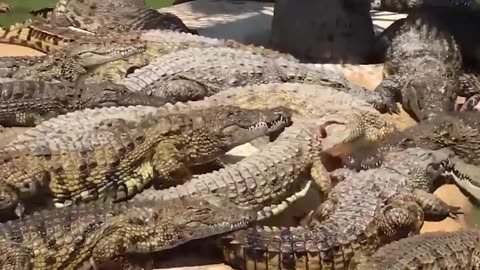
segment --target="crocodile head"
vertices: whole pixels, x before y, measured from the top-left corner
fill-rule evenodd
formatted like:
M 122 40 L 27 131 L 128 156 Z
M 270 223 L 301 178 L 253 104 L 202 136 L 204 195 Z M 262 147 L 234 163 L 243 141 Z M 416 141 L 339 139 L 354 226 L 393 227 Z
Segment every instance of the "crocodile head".
M 189 203 L 180 208 L 181 213 L 175 213 L 176 209 L 166 209 L 164 214 L 171 223 L 177 225 L 181 231 L 184 239 L 189 240 L 197 239 L 245 228 L 257 220 L 257 212 L 252 210 L 241 208 L 229 200 L 227 196 L 221 195 L 204 195 L 199 199 L 195 199 L 196 203 Z M 162 219 L 162 214 L 158 216 Z
M 146 43 L 134 38 L 130 39 L 124 39 L 121 38 L 117 39 L 109 38 L 104 40 L 83 42 L 69 44 L 64 50 L 68 50 L 68 54 L 80 64 L 85 69 L 132 56 L 133 55 L 144 52 L 146 49 Z
M 477 203 L 480 202 L 480 167 L 466 163 L 456 155 L 447 161 L 442 163 L 442 167 L 444 168 L 444 174 L 452 179 L 458 187 L 470 197 L 474 199 Z
M 403 146 L 409 147 L 416 146 L 435 150 L 445 147 L 451 150 L 466 162 L 476 165 L 480 165 L 480 135 L 479 131 L 480 125 L 480 120 L 478 112 L 461 112 L 459 113 L 449 113 L 439 114 L 433 118 L 424 121 L 420 124 L 410 128 L 401 133 L 397 140 Z
M 221 148 L 226 151 L 232 148 L 245 143 L 262 136 L 282 131 L 287 126 L 291 125 L 291 111 L 283 107 L 278 107 L 270 109 L 246 109 L 234 106 L 222 106 L 207 110 L 204 110 L 203 122 L 208 125 L 209 131 L 213 138 L 217 138 Z
M 454 154 L 449 150 L 444 148 L 436 150 L 431 150 L 414 147 L 395 151 L 385 154 L 384 160 L 381 166 L 390 168 L 400 173 L 408 176 L 409 180 L 409 185 L 412 187 L 430 191 L 434 190 L 435 188 L 444 183 L 444 179 L 445 169 L 443 165 Z

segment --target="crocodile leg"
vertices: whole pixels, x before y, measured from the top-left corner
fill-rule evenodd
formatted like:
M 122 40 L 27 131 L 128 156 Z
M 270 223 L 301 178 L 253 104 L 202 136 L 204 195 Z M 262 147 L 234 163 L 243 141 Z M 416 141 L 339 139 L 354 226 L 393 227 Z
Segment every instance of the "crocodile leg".
M 325 201 L 320 204 L 316 209 L 312 211 L 300 221 L 300 225 L 303 226 L 317 226 L 321 224 L 321 222 L 325 220 L 333 213 L 338 202 L 338 198 L 333 194 L 331 194 L 335 192 L 333 192 L 329 194 L 329 198 Z
M 104 189 L 107 189 L 105 201 L 109 201 L 118 202 L 130 199 L 145 189 L 150 184 L 154 174 L 152 166 L 147 162 L 131 171 L 131 175 L 123 176 L 124 184 L 108 183 L 104 183 Z M 58 207 L 64 207 L 73 204 L 79 200 L 87 200 L 98 199 L 101 195 L 98 189 L 92 188 L 86 183 L 84 189 L 87 190 L 78 196 L 80 197 L 73 200 L 69 199 L 72 194 L 65 188 L 66 175 L 71 175 L 75 174 L 77 168 L 73 167 L 65 169 L 61 175 L 53 174 L 49 186 L 52 191 L 58 192 L 59 196 L 54 198 L 55 206 Z M 127 166 L 123 163 L 115 163 L 119 161 L 110 156 L 108 160 L 112 160 L 112 166 L 120 166 L 118 167 Z M 96 175 L 100 172 L 92 172 L 92 175 Z
M 163 96 L 173 101 L 178 102 L 184 102 L 196 100 L 200 100 L 207 96 L 210 96 L 212 92 L 217 93 L 221 90 L 214 86 L 209 85 L 194 78 L 190 78 L 184 75 L 176 75 L 161 83 L 160 89 L 153 89 L 151 94 L 156 95 Z
M 157 189 L 161 189 L 179 184 L 183 184 L 187 180 L 191 178 L 192 174 L 188 167 L 180 160 L 184 160 L 185 158 L 182 153 L 177 150 L 174 145 L 169 142 L 163 142 L 159 143 L 155 150 L 152 161 L 155 171 L 159 176 L 157 180 L 153 182 L 153 186 Z
M 30 252 L 24 247 L 16 243 L 9 243 L 3 242 L 5 243 L 0 244 L 0 265 L 2 265 L 2 269 L 14 270 L 17 269 L 31 269 L 32 267 L 30 260 Z
M 449 205 L 436 196 L 435 194 L 429 193 L 423 190 L 417 189 L 413 191 L 414 200 L 421 206 L 427 216 L 437 217 L 442 219 L 449 217 L 453 219 L 458 219 L 458 215 L 463 213 L 460 207 L 453 206 Z
M 131 250 L 136 250 L 136 252 L 144 252 L 146 253 L 161 249 L 163 247 L 170 247 L 177 241 L 184 237 L 182 236 L 179 230 L 167 223 L 150 226 L 145 226 L 143 220 L 139 219 L 130 219 L 132 220 L 118 222 L 117 224 L 113 224 L 103 230 L 103 235 L 99 241 L 95 245 L 91 251 L 92 260 L 95 264 L 104 262 L 118 257 Z
M 413 201 L 405 201 L 401 199 L 396 199 L 392 198 L 390 202 L 382 208 L 378 217 L 378 224 L 380 232 L 386 237 L 397 237 L 403 233 L 407 233 L 404 237 L 414 234 L 418 234 L 423 224 L 423 212 L 421 207 Z
M 20 199 L 27 198 L 36 192 L 40 192 L 44 187 L 48 186 L 49 178 L 47 175 L 45 170 L 38 164 L 29 163 L 27 168 L 15 168 L 15 166 L 3 168 L 4 174 L 4 179 L 18 179 L 9 185 L 1 185 L 0 192 L 0 204 L 1 208 L 6 210 L 15 208 L 14 211 L 17 216 L 22 216 L 26 205 L 20 203 Z M 4 163 L 7 160 L 13 158 L 6 156 L 1 158 Z M 34 180 L 32 182 L 28 179 Z
M 332 182 L 328 172 L 323 164 L 321 157 L 324 148 L 322 144 L 322 139 L 327 137 L 327 132 L 326 128 L 330 125 L 335 124 L 345 124 L 338 121 L 330 120 L 332 121 L 327 121 L 321 125 L 319 127 L 314 135 L 315 138 L 312 142 L 312 155 L 313 153 L 312 162 L 312 166 L 310 169 L 310 175 L 320 189 L 323 196 L 327 197 L 332 189 Z

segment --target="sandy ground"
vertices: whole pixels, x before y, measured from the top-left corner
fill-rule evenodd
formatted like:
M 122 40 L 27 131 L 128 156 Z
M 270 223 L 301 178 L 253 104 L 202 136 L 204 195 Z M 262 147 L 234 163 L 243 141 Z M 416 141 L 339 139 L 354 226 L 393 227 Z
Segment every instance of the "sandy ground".
M 472 206 L 466 198 L 461 193 L 455 185 L 446 185 L 437 190 L 435 193 L 441 197 L 446 202 L 452 205 L 461 206 L 464 212 L 468 214 L 471 210 Z M 459 221 L 448 219 L 441 222 L 425 222 L 421 232 L 434 231 L 454 231 L 466 226 L 466 222 L 463 216 L 462 216 Z M 370 89 L 374 88 L 381 81 L 381 65 L 379 67 L 366 74 L 359 75 L 357 74 L 346 74 L 346 76 L 353 81 Z M 11 56 L 34 55 L 42 55 L 42 53 L 36 51 L 28 48 L 12 45 L 0 44 L 0 56 Z M 392 119 L 401 127 L 406 127 L 415 123 L 404 113 L 400 115 L 392 116 Z M 188 267 L 191 269 L 206 270 L 204 269 L 226 270 L 231 268 L 223 264 L 219 264 L 215 265 L 207 265 L 196 267 Z M 14 129 L 8 129 L 0 130 L 1 133 L 7 134 L 11 137 L 14 136 L 23 130 L 22 128 L 16 128 Z M 184 258 L 179 260 L 183 262 L 191 260 Z M 184 269 L 183 267 L 181 268 L 174 268 L 177 269 Z M 2 144 L 0 141 L 0 148 Z

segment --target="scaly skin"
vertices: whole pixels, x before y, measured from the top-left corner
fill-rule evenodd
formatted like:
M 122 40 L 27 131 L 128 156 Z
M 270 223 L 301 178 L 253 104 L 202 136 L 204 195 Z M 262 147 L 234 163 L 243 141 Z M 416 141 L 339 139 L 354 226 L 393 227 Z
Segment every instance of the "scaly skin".
M 405 13 L 411 11 L 415 9 L 424 8 L 428 9 L 435 8 L 442 8 L 455 9 L 453 8 L 469 11 L 478 11 L 480 8 L 480 3 L 474 0 L 371 0 L 371 8 L 378 10 L 396 12 L 401 13 Z
M 469 229 L 455 232 L 431 232 L 400 240 L 387 245 L 381 248 L 371 257 L 360 256 L 354 260 L 350 269 L 367 270 L 400 269 L 478 269 L 480 266 L 479 256 L 480 236 L 480 230 L 476 229 Z
M 290 55 L 282 53 L 259 46 L 245 45 L 232 40 L 226 40 L 216 39 L 184 33 L 170 31 L 154 30 L 148 31 L 144 31 L 139 35 L 141 40 L 147 44 L 147 48 L 144 53 L 138 54 L 115 61 L 99 67 L 90 75 L 89 79 L 97 81 L 106 79 L 115 81 L 123 79 L 132 73 L 137 69 L 145 66 L 151 63 L 157 58 L 170 53 L 191 48 L 211 48 L 226 47 L 242 51 L 250 52 L 264 57 L 277 59 L 280 58 L 295 62 L 299 61 Z
M 388 161 L 379 168 L 356 173 L 347 169 L 334 170 L 332 175 L 340 181 L 321 205 L 317 212 L 321 220 L 314 227 L 270 228 L 258 227 L 236 232 L 225 240 L 225 259 L 240 269 L 346 269 L 355 253 L 372 253 L 380 246 L 397 239 L 418 233 L 424 221 L 424 216 L 449 217 L 455 218 L 460 212 L 458 207 L 449 206 L 433 194 L 429 193 L 441 174 L 437 169 L 440 162 L 448 158 L 447 152 L 441 150 L 433 152 L 417 148 L 413 148 L 400 152 L 390 153 Z
M 433 150 L 441 148 L 447 148 L 454 152 L 456 156 L 465 162 L 474 165 L 480 165 L 480 136 L 479 132 L 480 128 L 480 114 L 477 112 L 457 112 L 451 113 L 440 114 L 433 118 L 400 132 L 396 133 L 381 142 L 377 142 L 361 146 L 359 150 L 354 151 L 355 153 L 346 158 L 346 162 L 356 168 L 369 168 L 374 167 L 381 163 L 383 158 L 383 154 L 393 148 L 420 147 Z
M 336 87 L 338 90 L 351 93 L 371 103 L 381 110 L 396 110 L 395 102 L 379 93 L 374 93 L 351 83 L 339 74 L 307 64 L 294 63 L 283 59 L 273 59 L 260 56 L 253 53 L 226 48 L 191 48 L 166 55 L 158 58 L 147 66 L 140 69 L 120 82 L 135 92 L 141 92 L 151 95 L 162 97 L 172 102 L 201 99 L 219 92 L 229 87 L 244 86 L 256 84 L 280 82 L 292 82 L 316 84 Z
M 107 33 L 111 31 L 122 32 L 137 30 L 160 29 L 191 33 L 197 33 L 197 31 L 190 29 L 184 24 L 180 18 L 170 13 L 162 13 L 147 7 L 144 1 L 132 0 L 113 1 L 111 0 L 107 1 L 89 0 L 85 1 L 71 0 L 60 0 L 54 8 L 50 18 L 50 23 L 56 26 L 65 27 L 72 26 L 87 31 L 95 33 Z M 46 13 L 39 12 L 41 15 Z
M 146 190 L 142 193 L 143 197 L 151 198 L 157 200 L 167 200 L 173 198 L 196 197 L 211 193 L 220 194 L 227 194 L 231 201 L 243 208 L 256 211 L 260 221 L 283 212 L 289 205 L 305 195 L 312 184 L 311 180 L 306 179 L 305 175 L 310 175 L 323 192 L 328 193 L 331 185 L 328 174 L 320 160 L 321 138 L 316 132 L 320 124 L 297 121 L 288 128 L 273 142 L 264 149 L 234 164 L 214 172 L 195 176 L 190 182 L 163 190 Z M 132 200 L 136 200 L 135 196 Z
M 214 104 L 231 103 L 247 108 L 266 108 L 278 106 L 284 106 L 294 111 L 294 124 L 286 129 L 275 141 L 260 149 L 260 151 L 236 163 L 218 171 L 197 176 L 186 184 L 159 191 L 146 191 L 142 193 L 160 199 L 194 196 L 211 193 L 228 194 L 232 201 L 246 208 L 256 210 L 262 220 L 282 212 L 291 203 L 302 197 L 310 185 L 308 179 L 312 178 L 323 193 L 327 193 L 331 188 L 331 184 L 322 165 L 318 159 L 319 152 L 326 147 L 362 137 L 372 140 L 386 135 L 393 127 L 381 119 L 380 115 L 366 103 L 346 93 L 339 92 L 332 88 L 300 84 L 269 84 L 228 90 L 201 101 L 172 105 L 161 107 L 170 111 L 181 111 Z M 345 130 L 341 124 L 334 124 L 348 121 L 357 122 L 358 129 Z M 319 126 L 326 126 L 327 137 L 318 134 Z
M 100 65 L 134 55 L 146 51 L 146 46 L 144 42 L 139 41 L 137 36 L 126 36 L 119 40 L 109 37 L 97 39 L 99 40 L 76 41 L 61 49 L 45 57 L 44 61 L 31 66 L 21 67 L 11 75 L 13 78 L 20 79 L 55 80 L 77 81 L 80 78 L 88 73 L 88 71 Z
M 413 23 L 422 24 L 427 20 L 429 27 L 425 27 L 426 33 L 430 32 L 432 36 L 437 35 L 434 33 L 439 31 L 453 36 L 462 55 L 462 72 L 460 75 L 460 89 L 458 89 L 458 95 L 464 97 L 469 97 L 473 94 L 480 93 L 480 89 L 477 80 L 474 76 L 480 68 L 480 57 L 477 53 L 480 47 L 480 38 L 476 35 L 472 35 L 476 30 L 476 25 L 480 24 L 480 19 L 477 12 L 467 11 L 461 9 L 441 8 L 428 7 L 411 13 L 406 19 L 402 19 L 395 22 L 384 31 L 378 38 L 374 49 L 378 62 L 384 62 L 383 56 L 390 45 L 391 47 L 392 39 L 398 35 L 400 29 L 407 27 L 404 25 Z M 452 47 L 452 44 L 444 43 L 444 48 Z M 456 61 L 454 57 L 452 60 Z M 425 54 L 429 51 L 428 49 Z
M 231 203 L 225 198 L 212 195 L 201 198 L 164 201 L 160 202 L 144 200 L 135 203 L 103 204 L 98 203 L 45 211 L 28 216 L 22 220 L 0 224 L 0 265 L 2 269 L 79 269 L 83 266 L 94 266 L 110 260 L 119 260 L 133 254 L 146 254 L 175 247 L 192 240 L 211 236 L 243 228 L 247 226 L 256 219 L 255 212 L 244 210 Z
M 184 182 L 191 176 L 190 167 L 211 162 L 233 148 L 258 137 L 279 131 L 291 123 L 289 112 L 283 108 L 249 110 L 231 106 L 219 106 L 209 109 L 193 111 L 181 114 L 153 114 L 136 123 L 116 117 L 102 122 L 95 131 L 87 134 L 83 140 L 72 140 L 68 137 L 60 136 L 42 140 L 33 140 L 20 143 L 12 143 L 0 150 L 2 158 L 1 171 L 2 184 L 0 190 L 2 217 L 9 219 L 14 212 L 21 216 L 24 209 L 28 212 L 38 208 L 51 206 L 52 201 L 57 207 L 99 199 L 117 201 L 128 199 L 152 185 L 156 188 L 166 187 Z
M 79 84 L 57 81 L 50 82 L 33 80 L 22 80 L 4 79 L 0 81 L 0 125 L 5 126 L 34 126 L 46 120 L 68 112 L 89 108 L 116 106 L 143 105 L 156 106 L 160 106 L 166 103 L 163 99 L 147 96 L 137 93 L 131 92 L 122 85 L 107 82 Z
M 88 134 L 93 132 L 102 122 L 112 118 L 120 118 L 133 123 L 137 123 L 150 114 L 157 113 L 183 113 L 193 110 L 199 110 L 222 105 L 231 105 L 243 108 L 262 109 L 274 108 L 279 106 L 286 107 L 292 110 L 295 117 L 304 118 L 324 119 L 328 121 L 328 115 L 335 115 L 337 120 L 347 123 L 348 129 L 344 132 L 345 138 L 337 134 L 339 141 L 353 141 L 363 136 L 369 141 L 376 141 L 395 131 L 395 126 L 387 120 L 369 104 L 353 95 L 339 90 L 335 87 L 317 85 L 293 83 L 270 83 L 272 84 L 255 85 L 228 89 L 202 100 L 183 103 L 169 104 L 158 108 L 141 106 L 121 107 L 114 107 L 98 109 L 88 109 L 66 114 L 44 122 L 32 129 L 28 130 L 15 139 L 16 143 L 39 139 L 53 138 L 57 136 L 71 136 L 72 140 L 80 140 Z M 362 114 L 366 115 L 362 120 Z M 357 121 L 358 117 L 363 121 Z M 345 115 L 343 119 L 338 118 Z
M 460 50 L 454 38 L 439 26 L 437 20 L 426 13 L 420 14 L 411 14 L 406 21 L 395 34 L 391 44 L 386 53 L 384 71 L 384 79 L 375 91 L 381 92 L 385 95 L 391 94 L 397 102 L 401 102 L 403 107 L 411 116 L 420 121 L 430 117 L 439 112 L 453 111 L 459 86 L 459 76 L 463 74 L 462 61 Z
M 304 195 L 309 186 L 308 174 L 313 174 L 316 183 L 327 193 L 331 184 L 316 159 L 317 154 L 321 149 L 347 141 L 363 138 L 373 140 L 381 138 L 396 128 L 383 119 L 381 115 L 367 103 L 351 95 L 326 86 L 287 83 L 285 84 L 272 84 L 230 89 L 200 101 L 173 104 L 168 104 L 159 108 L 139 106 L 131 107 L 115 107 L 92 110 L 88 109 L 64 115 L 47 121 L 32 129 L 26 131 L 17 137 L 15 143 L 50 140 L 54 140 L 57 136 L 68 137 L 73 141 L 91 141 L 90 137 L 101 123 L 113 118 L 123 118 L 131 123 L 138 122 L 148 114 L 161 113 L 178 113 L 187 112 L 195 109 L 200 110 L 219 105 L 236 105 L 245 108 L 274 108 L 282 105 L 292 110 L 294 114 L 294 124 L 288 128 L 272 143 L 267 145 L 259 152 L 221 170 L 196 177 L 187 183 L 167 190 L 151 192 L 145 191 L 141 194 L 155 197 L 159 200 L 178 197 L 199 196 L 211 193 L 226 194 L 235 202 L 247 208 L 257 211 L 262 219 L 279 213 L 289 205 Z M 326 126 L 327 134 L 333 134 L 324 138 L 318 135 L 318 126 L 335 122 L 356 122 L 356 128 L 345 129 L 343 124 Z M 315 119 L 314 123 L 301 121 L 306 118 Z M 322 141 L 319 149 L 319 137 Z M 354 126 L 347 123 L 348 128 Z
M 125 38 L 128 43 L 128 37 L 132 38 L 136 35 L 140 39 L 139 44 L 145 43 L 146 47 L 146 51 L 142 53 L 127 57 L 110 64 L 99 67 L 94 74 L 92 74 L 93 79 L 101 80 L 105 78 L 116 79 L 124 78 L 128 75 L 127 70 L 132 67 L 138 68 L 146 65 L 157 57 L 173 52 L 189 48 L 227 47 L 244 51 L 247 51 L 267 57 L 272 58 L 284 58 L 291 61 L 297 62 L 299 61 L 290 55 L 264 48 L 260 46 L 244 45 L 232 40 L 225 40 L 193 35 L 188 33 L 182 33 L 170 31 L 156 30 L 150 30 L 137 33 L 130 33 L 123 35 L 114 34 L 106 37 L 88 36 L 80 37 L 76 38 L 85 46 L 91 41 L 93 47 L 102 45 L 97 39 L 115 39 L 118 43 Z M 66 46 L 71 43 L 73 39 L 69 37 L 64 42 L 62 46 Z M 44 42 L 43 48 L 47 42 Z

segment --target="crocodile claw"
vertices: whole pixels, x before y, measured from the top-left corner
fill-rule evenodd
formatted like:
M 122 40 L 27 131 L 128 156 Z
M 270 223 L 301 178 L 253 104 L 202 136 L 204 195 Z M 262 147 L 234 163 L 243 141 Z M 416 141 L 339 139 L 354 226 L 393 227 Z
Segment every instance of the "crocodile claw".
M 451 206 L 449 211 L 448 216 L 449 217 L 454 220 L 458 222 L 459 222 L 459 215 L 464 215 L 464 213 L 461 208 L 462 207 L 452 206 Z

